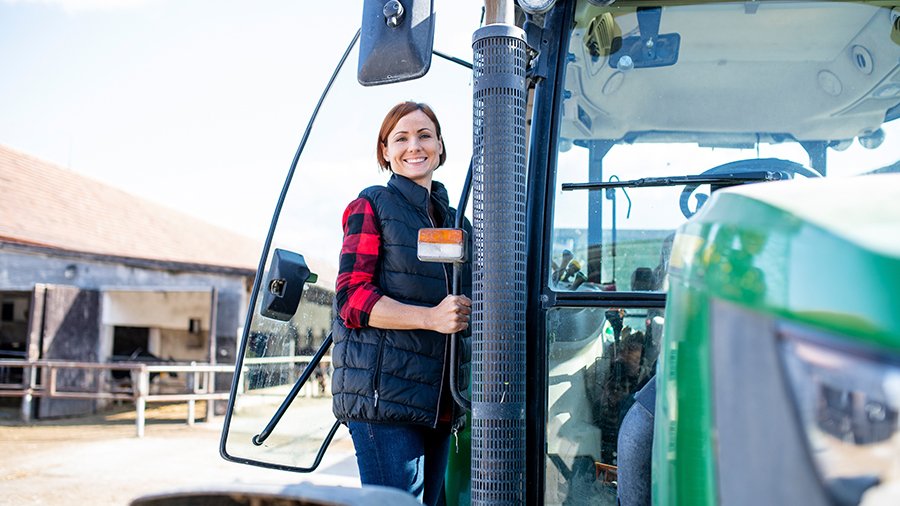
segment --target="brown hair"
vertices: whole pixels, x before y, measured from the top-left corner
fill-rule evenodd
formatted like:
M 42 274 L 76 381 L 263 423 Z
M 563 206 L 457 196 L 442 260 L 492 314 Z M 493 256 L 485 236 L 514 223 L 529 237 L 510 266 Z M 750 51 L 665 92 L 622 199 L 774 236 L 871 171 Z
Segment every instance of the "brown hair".
M 383 120 L 378 136 L 376 151 L 376 159 L 379 166 L 382 170 L 391 170 L 389 162 L 384 158 L 382 147 L 387 145 L 387 137 L 400 120 L 405 116 L 417 110 L 422 111 L 435 125 L 437 139 L 443 144 L 440 124 L 434 112 L 427 104 L 409 101 L 405 101 L 396 105 L 388 112 Z M 439 158 L 438 167 L 444 164 L 446 157 L 446 147 L 444 146 Z

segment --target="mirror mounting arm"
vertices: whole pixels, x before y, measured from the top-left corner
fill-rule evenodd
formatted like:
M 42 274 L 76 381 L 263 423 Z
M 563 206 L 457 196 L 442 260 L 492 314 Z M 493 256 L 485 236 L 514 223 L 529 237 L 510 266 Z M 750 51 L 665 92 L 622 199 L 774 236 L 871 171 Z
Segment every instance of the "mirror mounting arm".
M 394 28 L 398 27 L 403 21 L 405 12 L 403 6 L 399 0 L 390 0 L 383 6 L 383 12 L 387 26 Z
M 264 442 L 271 434 L 285 413 L 320 362 L 322 358 L 331 346 L 333 340 L 330 332 L 325 340 L 312 358 L 307 366 L 281 404 L 265 428 L 258 434 L 252 437 L 252 443 L 256 446 L 261 446 Z M 326 443 L 323 447 L 327 447 Z

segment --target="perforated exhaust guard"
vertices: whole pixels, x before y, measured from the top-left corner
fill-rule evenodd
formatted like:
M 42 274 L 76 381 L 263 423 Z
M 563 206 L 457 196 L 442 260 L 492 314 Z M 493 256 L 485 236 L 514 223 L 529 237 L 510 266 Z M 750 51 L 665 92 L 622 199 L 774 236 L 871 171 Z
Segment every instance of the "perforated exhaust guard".
M 527 94 L 525 78 L 527 55 L 524 31 L 513 25 L 495 24 L 478 29 L 473 36 L 474 95 L 473 112 L 474 139 L 473 214 L 474 248 L 473 267 L 472 406 L 472 505 L 525 504 L 526 441 L 525 407 L 526 369 L 525 313 L 526 309 L 526 110 Z

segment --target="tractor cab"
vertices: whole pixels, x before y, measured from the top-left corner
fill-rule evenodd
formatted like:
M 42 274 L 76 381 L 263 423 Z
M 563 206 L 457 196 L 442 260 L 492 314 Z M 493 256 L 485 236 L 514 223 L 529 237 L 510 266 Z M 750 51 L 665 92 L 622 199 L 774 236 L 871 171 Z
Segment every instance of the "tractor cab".
M 900 157 L 900 34 L 896 22 L 900 11 L 872 4 L 847 2 L 681 2 L 650 6 L 645 2 L 582 2 L 575 5 L 562 53 L 557 132 L 550 135 L 552 167 L 545 237 L 549 237 L 543 269 L 544 338 L 547 362 L 545 503 L 550 504 L 615 504 L 618 428 L 634 399 L 633 394 L 654 375 L 667 331 L 665 310 L 676 231 L 705 208 L 721 189 L 743 185 L 767 184 L 790 179 L 855 177 L 874 172 L 897 171 Z M 752 293 L 763 281 L 750 273 L 732 282 L 737 293 Z M 755 251 L 752 237 L 734 238 L 734 247 Z M 825 209 L 836 202 L 812 197 L 813 205 Z
M 520 1 L 504 37 L 525 47 L 521 77 L 522 117 L 499 118 L 526 133 L 501 148 L 523 154 L 523 170 L 512 175 L 519 194 L 484 198 L 485 174 L 506 169 L 489 166 L 489 136 L 481 130 L 492 118 L 481 92 L 493 54 L 483 53 L 476 36 L 473 59 L 470 33 L 493 28 L 478 8 L 464 14 L 455 2 L 434 0 L 434 16 L 418 2 L 392 2 L 405 7 L 405 19 L 382 2 L 364 21 L 359 43 L 354 37 L 338 66 L 302 138 L 277 206 L 261 261 L 239 355 L 221 449 L 227 460 L 307 473 L 320 467 L 329 443 L 348 449 L 349 436 L 331 414 L 328 384 L 332 303 L 341 237 L 340 214 L 361 188 L 385 181 L 375 168 L 373 146 L 380 116 L 394 103 L 410 98 L 429 103 L 441 119 L 449 162 L 435 173 L 487 240 L 474 239 L 475 272 L 496 274 L 522 298 L 515 312 L 524 347 L 512 362 L 521 381 L 522 409 L 510 410 L 518 435 L 489 443 L 507 445 L 521 466 L 494 478 L 480 467 L 482 432 L 460 432 L 446 480 L 449 504 L 481 503 L 493 480 L 519 488 L 504 498 L 512 503 L 568 505 L 616 505 L 619 428 L 638 391 L 657 373 L 660 359 L 676 346 L 665 341 L 686 331 L 667 324 L 670 278 L 690 241 L 677 235 L 685 225 L 701 219 L 723 189 L 747 185 L 775 185 L 787 180 L 863 177 L 870 173 L 897 172 L 900 148 L 900 9 L 877 2 L 663 2 L 588 0 L 550 2 Z M 509 266 L 489 255 L 506 243 L 489 239 L 492 226 L 514 230 L 522 239 L 520 260 Z M 690 504 L 716 504 L 713 461 L 691 462 L 701 484 Z M 481 388 L 492 361 L 478 355 L 479 329 L 475 327 L 473 389 Z M 501 223 L 483 207 L 497 202 L 517 207 L 515 223 Z M 733 278 L 731 290 L 752 293 L 762 281 L 749 272 Z M 734 236 L 734 249 L 757 253 L 751 236 Z M 682 402 L 707 404 L 709 393 L 698 388 Z M 673 480 L 657 504 L 679 501 Z M 386 55 L 407 55 L 399 69 L 385 63 Z M 488 404 L 478 391 L 469 393 L 474 403 Z M 834 201 L 813 199 L 813 206 L 829 207 Z M 473 409 L 473 425 L 478 428 L 479 409 Z

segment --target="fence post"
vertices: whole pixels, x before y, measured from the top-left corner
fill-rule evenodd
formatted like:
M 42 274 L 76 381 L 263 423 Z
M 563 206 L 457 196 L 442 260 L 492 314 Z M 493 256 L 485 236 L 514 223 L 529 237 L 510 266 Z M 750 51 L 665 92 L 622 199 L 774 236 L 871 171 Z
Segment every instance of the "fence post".
M 194 426 L 195 422 L 195 400 L 191 398 L 188 402 L 188 409 L 187 422 L 189 426 Z
M 52 397 L 57 393 L 56 384 L 58 373 L 57 367 L 49 366 L 49 381 L 48 385 L 49 389 L 49 396 Z
M 32 401 L 33 397 L 31 389 L 27 389 L 25 394 L 23 395 L 21 405 L 21 420 L 25 423 L 29 423 L 31 420 L 32 405 Z
M 213 371 L 207 371 L 205 374 L 205 393 L 213 393 L 215 390 L 215 385 L 213 384 L 215 380 L 215 375 Z M 212 421 L 215 414 L 215 401 L 211 398 L 207 398 L 206 405 L 206 416 L 205 421 L 208 423 Z
M 36 386 L 36 366 L 32 365 L 29 367 L 23 368 L 23 385 L 25 388 L 25 393 L 22 398 L 21 409 L 21 418 L 24 423 L 28 423 L 31 421 L 31 417 L 33 410 L 33 392 Z
M 144 437 L 145 420 L 146 397 L 149 391 L 149 374 L 145 365 L 141 365 L 137 368 L 138 378 L 135 390 L 136 418 L 136 423 L 137 437 L 140 438 Z

